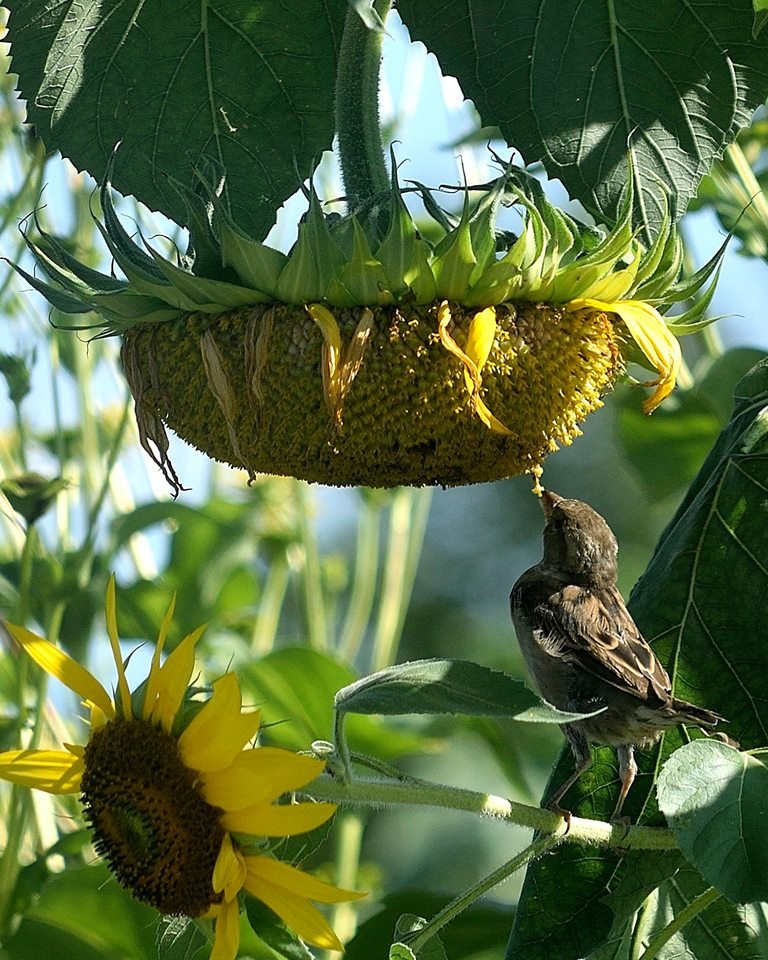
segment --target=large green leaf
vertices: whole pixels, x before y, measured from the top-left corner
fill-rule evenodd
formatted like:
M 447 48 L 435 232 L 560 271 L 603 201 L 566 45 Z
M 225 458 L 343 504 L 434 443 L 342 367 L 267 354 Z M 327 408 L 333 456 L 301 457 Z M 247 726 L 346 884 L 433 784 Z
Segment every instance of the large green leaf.
M 333 731 L 333 704 L 336 691 L 348 685 L 354 678 L 354 673 L 349 666 L 317 651 L 300 647 L 292 647 L 276 651 L 238 670 L 244 690 L 261 709 L 262 724 L 270 743 L 292 750 L 307 750 L 314 740 L 329 740 Z M 428 745 L 423 736 L 410 731 L 394 729 L 371 717 L 355 716 L 350 718 L 346 729 L 353 749 L 385 759 L 392 759 L 404 754 L 423 751 Z
M 457 714 L 511 718 L 524 722 L 553 723 L 562 724 L 590 714 L 562 712 L 541 700 L 520 681 L 473 662 L 451 659 L 429 659 L 399 664 L 360 679 L 338 691 L 335 697 L 335 706 L 339 713 L 396 715 L 413 714 Z
M 734 413 L 660 541 L 649 567 L 632 594 L 630 606 L 636 621 L 673 677 L 675 694 L 719 711 L 729 719 L 728 732 L 748 749 L 768 741 L 768 701 L 763 692 L 768 666 L 764 600 L 768 587 L 768 361 L 762 361 L 737 385 Z M 507 958 L 575 960 L 594 949 L 607 938 L 612 924 L 610 910 L 602 901 L 607 889 L 615 887 L 627 865 L 614 854 L 564 845 L 533 865 L 527 874 Z M 612 750 L 597 750 L 595 767 L 566 796 L 566 805 L 579 815 L 607 818 L 616 799 L 618 779 Z M 643 822 L 661 822 L 652 789 L 661 763 L 683 742 L 681 732 L 673 729 L 653 749 L 639 754 L 640 775 L 630 794 L 624 811 Z M 564 752 L 552 782 L 560 783 L 572 768 L 572 759 Z M 728 930 L 713 935 L 722 952 L 711 955 L 727 957 Z M 670 854 L 668 876 L 672 876 L 680 862 Z M 664 880 L 663 862 L 659 870 L 659 882 Z
M 768 951 L 766 903 L 736 905 L 720 896 L 699 912 L 654 955 L 657 960 L 681 960 L 688 957 L 697 960 L 763 960 Z M 586 960 L 635 960 L 656 936 L 662 932 L 682 911 L 695 903 L 696 899 L 707 891 L 709 885 L 692 866 L 685 864 L 654 890 L 648 890 L 649 896 L 642 904 L 641 920 L 634 912 L 617 924 L 606 942 L 588 956 Z M 646 853 L 637 855 L 633 865 L 642 873 Z M 611 894 L 608 901 L 613 905 L 615 897 Z
M 134 960 L 139 957 L 151 957 L 154 953 L 156 911 L 132 899 L 129 894 L 120 888 L 105 866 L 71 868 L 52 878 L 43 889 L 37 903 L 30 909 L 14 934 L 3 944 L 5 955 L 16 960 L 37 960 L 44 954 L 62 960 Z
M 273 223 L 276 209 L 297 187 L 296 169 L 304 176 L 333 138 L 333 95 L 337 54 L 346 6 L 343 0 L 304 0 L 299 4 L 239 2 L 235 0 L 206 0 L 198 5 L 181 0 L 147 3 L 136 0 L 103 0 L 99 3 L 74 3 L 55 0 L 8 0 L 12 66 L 27 104 L 28 117 L 49 149 L 56 149 L 100 181 L 115 144 L 122 140 L 114 179 L 115 187 L 184 224 L 186 204 L 167 176 L 192 187 L 194 170 L 204 157 L 220 162 L 228 174 L 228 196 L 234 218 L 253 236 L 265 235 Z
M 750 0 L 670 0 L 650 4 L 621 0 L 608 4 L 600 0 L 566 3 L 561 0 L 448 0 L 401 0 L 397 7 L 414 40 L 422 40 L 438 58 L 444 72 L 456 76 L 480 112 L 484 124 L 498 126 L 509 143 L 521 150 L 527 163 L 542 160 L 550 176 L 560 178 L 570 193 L 601 219 L 613 221 L 628 174 L 627 147 L 629 143 L 640 186 L 638 217 L 653 231 L 663 218 L 659 183 L 669 191 L 674 216 L 682 213 L 705 172 L 768 94 L 768 36 L 752 37 L 753 11 Z
M 660 774 L 658 785 L 659 804 L 689 861 L 695 865 L 707 880 L 731 900 L 740 903 L 768 900 L 768 847 L 765 843 L 765 798 L 768 794 L 768 768 L 761 761 L 720 742 L 696 741 L 683 747 L 668 760 Z

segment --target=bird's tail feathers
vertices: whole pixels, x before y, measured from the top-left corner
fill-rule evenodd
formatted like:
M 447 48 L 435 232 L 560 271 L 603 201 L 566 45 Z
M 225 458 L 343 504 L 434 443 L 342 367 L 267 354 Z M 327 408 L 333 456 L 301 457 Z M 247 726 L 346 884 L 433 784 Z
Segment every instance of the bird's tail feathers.
M 727 722 L 722 716 L 714 712 L 680 699 L 673 699 L 672 706 L 680 721 L 689 723 L 708 728 L 714 727 L 720 722 Z

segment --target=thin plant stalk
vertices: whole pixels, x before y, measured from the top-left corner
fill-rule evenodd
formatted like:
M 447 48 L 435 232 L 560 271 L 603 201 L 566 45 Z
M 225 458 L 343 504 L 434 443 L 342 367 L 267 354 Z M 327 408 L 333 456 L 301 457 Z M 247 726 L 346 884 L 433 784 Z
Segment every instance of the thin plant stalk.
M 372 661 L 372 673 L 389 667 L 395 660 L 407 609 L 409 604 L 419 557 L 421 552 L 432 493 L 431 488 L 403 488 L 396 490 L 391 506 L 387 552 L 384 569 L 382 590 L 378 610 Z

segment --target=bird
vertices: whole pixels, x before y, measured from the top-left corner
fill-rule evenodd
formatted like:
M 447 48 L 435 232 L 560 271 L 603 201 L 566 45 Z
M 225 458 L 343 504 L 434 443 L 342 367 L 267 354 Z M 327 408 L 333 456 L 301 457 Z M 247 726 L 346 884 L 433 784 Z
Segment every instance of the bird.
M 633 620 L 618 589 L 618 543 L 607 522 L 589 504 L 544 490 L 540 500 L 547 519 L 543 534 L 543 559 L 520 576 L 510 593 L 510 607 L 520 649 L 540 696 L 561 711 L 599 714 L 560 725 L 576 760 L 574 771 L 549 799 L 546 807 L 570 819 L 570 813 L 560 806 L 561 799 L 592 763 L 591 743 L 616 747 L 621 788 L 610 822 L 628 823 L 620 814 L 637 772 L 634 747 L 646 748 L 657 741 L 665 729 L 684 723 L 708 730 L 725 720 L 719 714 L 673 696 L 670 677 Z

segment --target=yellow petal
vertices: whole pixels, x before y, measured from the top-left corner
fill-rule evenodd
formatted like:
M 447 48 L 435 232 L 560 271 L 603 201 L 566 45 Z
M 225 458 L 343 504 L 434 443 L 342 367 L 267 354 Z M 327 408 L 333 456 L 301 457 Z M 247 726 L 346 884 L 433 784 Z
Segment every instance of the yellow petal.
M 504 435 L 512 435 L 512 431 L 497 418 L 491 412 L 480 396 L 482 381 L 480 370 L 485 363 L 492 347 L 496 329 L 495 311 L 492 307 L 478 312 L 470 323 L 466 352 L 458 345 L 448 330 L 451 317 L 448 301 L 443 301 L 438 309 L 438 330 L 442 345 L 462 362 L 465 368 L 464 374 L 467 390 L 470 396 L 474 412 L 485 425 L 494 432 Z
M 497 326 L 496 319 L 496 311 L 492 306 L 475 313 L 470 322 L 466 347 L 466 354 L 476 365 L 478 372 L 481 372 L 490 354 L 495 339 Z
M 188 687 L 194 666 L 194 656 L 195 646 L 207 625 L 203 625 L 184 638 L 168 657 L 159 672 L 157 700 L 153 706 L 150 720 L 161 725 L 166 732 L 170 731 L 175 717 Z
M 679 343 L 655 308 L 646 302 L 630 300 L 607 302 L 587 298 L 571 301 L 566 307 L 570 310 L 577 310 L 589 307 L 617 314 L 622 319 L 630 334 L 650 363 L 659 372 L 659 377 L 649 385 L 657 386 L 652 395 L 644 401 L 643 408 L 647 414 L 651 414 L 673 389 L 682 364 L 682 356 Z
M 75 756 L 70 752 L 49 750 L 13 750 L 0 754 L 0 779 L 20 785 L 54 794 L 65 794 L 78 793 L 80 789 L 80 781 L 84 766 L 82 758 Z
M 234 899 L 243 887 L 246 873 L 246 868 L 243 855 L 235 850 L 229 833 L 225 833 L 221 848 L 215 864 L 211 884 L 216 893 L 223 891 L 225 902 Z
M 245 857 L 245 862 L 248 880 L 252 875 L 258 875 L 272 883 L 290 890 L 300 896 L 323 903 L 334 903 L 355 900 L 367 896 L 366 892 L 354 891 L 338 887 L 320 880 L 313 876 L 274 858 L 255 855 Z
M 120 649 L 116 617 L 116 600 L 115 579 L 114 574 L 110 576 L 107 588 L 105 605 L 107 630 L 118 676 L 118 688 L 123 715 L 127 719 L 132 719 L 132 709 L 130 691 L 125 674 L 124 666 Z
M 285 837 L 308 832 L 326 822 L 334 813 L 336 806 L 330 803 L 306 803 L 276 805 L 272 804 L 256 804 L 243 809 L 222 814 L 220 821 L 224 829 L 253 836 L 274 837 Z
M 161 657 L 168 631 L 174 614 L 176 599 L 176 595 L 174 594 L 162 622 L 152 659 L 146 686 L 146 690 L 142 714 L 142 719 L 150 719 L 155 702 L 158 694 L 161 664 L 160 663 Z
M 245 857 L 248 868 L 245 884 L 245 889 L 272 910 L 307 943 L 330 950 L 343 950 L 341 942 L 323 915 L 300 892 L 304 881 L 313 879 L 295 868 L 266 857 Z M 346 890 L 341 890 L 322 884 L 341 895 L 337 899 L 350 900 L 362 895 Z M 326 903 L 336 901 L 325 899 Z
M 227 769 L 203 773 L 201 787 L 204 798 L 210 804 L 227 811 L 237 810 L 258 803 L 270 803 L 285 793 L 302 787 L 321 773 L 326 762 L 312 757 L 295 754 L 282 748 L 258 747 L 240 752 Z
M 340 367 L 341 359 L 341 337 L 338 324 L 334 316 L 329 309 L 321 304 L 305 304 L 306 311 L 319 327 L 323 336 L 322 371 L 324 394 L 327 406 L 334 419 L 338 422 L 341 411 L 342 391 Z
M 236 674 L 229 673 L 213 683 L 213 695 L 191 721 L 179 738 L 179 747 L 183 761 L 187 766 L 199 771 L 209 771 L 225 769 L 257 733 L 260 723 L 260 715 L 258 711 L 242 714 L 240 689 Z
M 87 704 L 97 708 L 104 715 L 110 719 L 115 718 L 115 711 L 111 700 L 105 689 L 93 675 L 65 653 L 43 638 L 20 626 L 6 623 L 6 627 L 13 638 L 23 647 L 25 651 L 43 670 L 63 683 L 84 700 Z
M 237 898 L 223 903 L 216 916 L 215 925 L 214 941 L 209 960 L 235 960 L 240 944 L 240 927 L 239 906 Z

